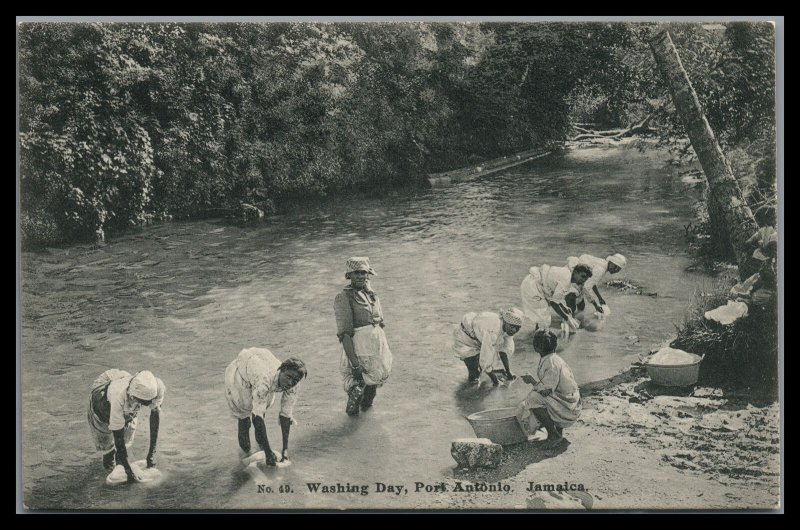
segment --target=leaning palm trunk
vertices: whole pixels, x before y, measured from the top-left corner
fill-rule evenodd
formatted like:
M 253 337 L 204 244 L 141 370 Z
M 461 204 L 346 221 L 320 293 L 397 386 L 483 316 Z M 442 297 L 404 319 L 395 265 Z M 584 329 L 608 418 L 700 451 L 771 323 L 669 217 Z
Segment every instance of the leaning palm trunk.
M 672 98 L 693 148 L 697 155 L 708 183 L 708 207 L 711 224 L 723 249 L 732 250 L 739 266 L 739 274 L 742 280 L 757 270 L 751 257 L 753 249 L 747 244 L 748 238 L 759 228 L 745 200 L 738 183 L 702 110 L 699 101 L 668 32 L 662 30 L 651 40 L 650 45 L 657 64 L 669 88 Z

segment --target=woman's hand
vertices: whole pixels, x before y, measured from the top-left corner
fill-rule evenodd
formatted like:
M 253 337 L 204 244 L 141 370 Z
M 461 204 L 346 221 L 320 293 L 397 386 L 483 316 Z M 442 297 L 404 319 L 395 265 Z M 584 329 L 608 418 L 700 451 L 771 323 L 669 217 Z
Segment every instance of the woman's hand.
M 527 374 L 522 375 L 521 378 L 525 383 L 533 385 L 537 382 L 535 378 L 531 375 L 526 373 Z
M 288 450 L 283 450 L 280 462 L 288 462 L 290 459 L 288 454 Z
M 365 382 L 364 381 L 363 374 L 363 367 L 359 366 L 353 368 L 352 371 L 353 376 L 355 380 L 361 383 Z

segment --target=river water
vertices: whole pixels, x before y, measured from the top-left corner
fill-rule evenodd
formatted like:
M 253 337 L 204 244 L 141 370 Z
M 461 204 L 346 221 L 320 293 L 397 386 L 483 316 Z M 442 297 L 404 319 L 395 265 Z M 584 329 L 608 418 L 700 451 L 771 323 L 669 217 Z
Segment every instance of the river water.
M 519 286 L 531 265 L 562 265 L 569 255 L 624 253 L 630 265 L 618 275 L 659 296 L 641 296 L 607 288 L 602 291 L 613 311 L 603 331 L 581 332 L 563 353 L 580 383 L 603 379 L 623 371 L 642 353 L 671 334 L 697 288 L 710 281 L 700 273 L 689 272 L 683 225 L 693 219 L 694 192 L 680 182 L 664 153 L 626 148 L 598 147 L 573 150 L 470 182 L 449 187 L 350 202 L 338 200 L 276 216 L 257 226 L 239 227 L 220 221 L 168 223 L 118 238 L 100 248 L 72 247 L 22 255 L 22 314 L 21 345 L 24 503 L 32 508 L 141 509 L 231 508 L 448 507 L 446 499 L 395 494 L 309 494 L 306 482 L 353 484 L 434 482 L 453 476 L 450 440 L 474 435 L 464 415 L 483 409 L 516 404 L 526 393 L 521 381 L 508 388 L 465 388 L 466 366 L 445 349 L 452 330 L 464 312 L 519 306 Z M 306 360 L 310 376 L 302 382 L 291 435 L 292 466 L 253 479 L 239 464 L 236 425 L 224 400 L 223 373 L 240 349 L 253 346 L 268 347 L 280 358 L 296 356 Z M 158 484 L 106 487 L 99 455 L 94 453 L 85 418 L 89 384 L 103 369 L 152 370 L 167 386 L 159 440 L 159 466 L 164 476 Z M 338 366 L 340 354 L 332 308 L 333 298 L 344 285 L 344 261 L 351 255 L 368 255 L 379 275 L 371 284 L 382 298 L 387 324 L 385 330 L 394 355 L 394 371 L 370 410 L 356 419 L 347 417 Z M 519 335 L 511 367 L 515 373 L 534 372 L 537 359 L 525 327 Z M 131 454 L 143 459 L 147 448 L 148 422 L 144 415 Z M 273 447 L 281 447 L 276 408 L 268 412 L 267 428 Z M 258 493 L 256 483 L 274 487 L 275 493 Z M 280 485 L 291 487 L 290 493 L 277 493 Z

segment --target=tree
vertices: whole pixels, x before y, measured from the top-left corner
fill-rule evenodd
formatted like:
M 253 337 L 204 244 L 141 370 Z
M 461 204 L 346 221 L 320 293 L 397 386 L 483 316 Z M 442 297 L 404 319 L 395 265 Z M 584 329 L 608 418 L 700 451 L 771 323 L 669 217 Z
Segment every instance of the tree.
M 651 45 L 654 57 L 668 85 L 674 102 L 693 147 L 700 161 L 709 186 L 709 209 L 712 223 L 716 230 L 716 236 L 721 244 L 731 246 L 739 266 L 739 273 L 743 280 L 756 271 L 751 258 L 752 249 L 747 241 L 758 227 L 727 161 L 702 110 L 699 101 L 668 32 L 664 31 L 657 34 L 653 39 Z

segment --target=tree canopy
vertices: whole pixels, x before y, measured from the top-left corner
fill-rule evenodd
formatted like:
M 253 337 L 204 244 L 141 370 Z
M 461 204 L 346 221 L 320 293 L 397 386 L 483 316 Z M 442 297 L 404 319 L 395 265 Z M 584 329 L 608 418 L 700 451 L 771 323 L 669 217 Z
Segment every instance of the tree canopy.
M 351 188 L 415 185 L 423 173 L 444 170 L 568 138 L 572 121 L 591 121 L 621 127 L 650 113 L 660 113 L 660 126 L 671 135 L 678 127 L 646 46 L 647 25 L 596 23 L 336 23 L 216 24 L 22 23 L 18 27 L 21 208 L 23 239 L 34 242 L 100 238 L 106 230 L 119 230 L 169 216 L 188 217 L 246 202 L 263 206 L 301 197 L 320 196 Z M 712 31 L 694 24 L 683 27 L 675 38 L 713 126 L 726 144 L 755 146 L 764 155 L 749 170 L 765 182 L 774 180 L 774 155 L 769 160 L 770 137 L 774 146 L 774 28 L 767 24 L 728 24 Z

